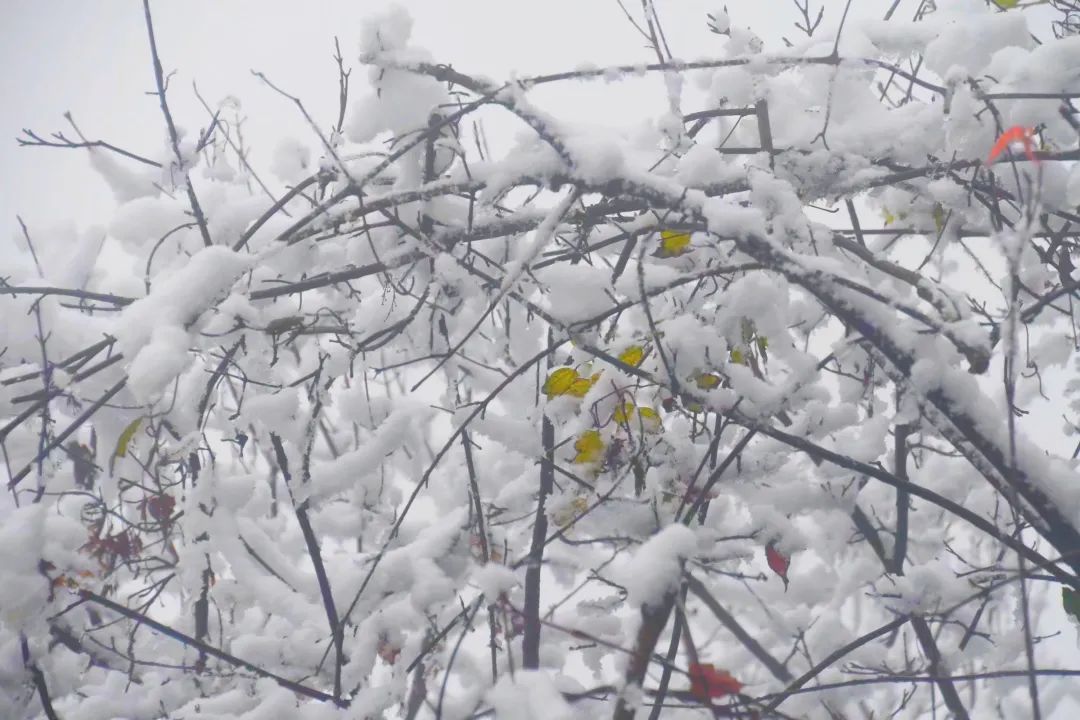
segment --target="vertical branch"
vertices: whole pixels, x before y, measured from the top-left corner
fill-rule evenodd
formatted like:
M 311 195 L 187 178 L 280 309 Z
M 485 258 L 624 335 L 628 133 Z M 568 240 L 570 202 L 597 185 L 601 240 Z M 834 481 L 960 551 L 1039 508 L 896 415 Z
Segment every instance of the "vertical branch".
M 759 100 L 755 105 L 755 111 L 758 124 L 759 134 L 761 147 L 769 154 L 770 169 L 775 167 L 775 155 L 769 118 L 767 102 L 763 100 Z
M 434 112 L 428 117 L 428 128 L 426 133 L 423 168 L 423 179 L 425 184 L 430 183 L 435 177 L 436 142 L 443 119 L 438 113 Z M 429 238 L 434 228 L 434 220 L 427 211 L 426 202 L 422 206 L 420 221 L 420 230 Z
M 484 512 L 477 480 L 474 460 L 472 454 L 471 440 L 468 432 L 462 430 L 462 441 L 470 483 L 470 490 L 476 515 L 477 529 L 481 550 L 482 561 L 486 565 L 491 561 L 490 540 L 487 535 Z M 495 605 L 492 598 L 488 598 L 489 602 L 487 609 L 488 613 L 490 664 L 491 664 L 492 684 L 496 682 L 498 673 L 497 658 L 497 645 L 496 641 L 497 631 L 494 613 Z
M 52 423 L 50 408 L 50 397 L 52 393 L 52 385 L 53 367 L 48 358 L 47 339 L 41 313 L 41 303 L 44 298 L 39 298 L 33 305 L 42 365 L 41 376 L 43 383 L 43 401 L 40 406 L 41 410 L 41 428 L 38 439 L 37 482 L 36 494 L 34 502 L 39 502 L 45 491 L 44 469 L 45 449 L 49 441 L 49 434 Z M 45 276 L 28 229 L 21 217 L 16 216 L 39 276 L 44 278 Z
M 917 615 L 911 615 L 910 620 L 923 651 L 931 663 L 931 673 L 935 678 L 947 706 L 957 720 L 965 720 L 969 717 L 950 677 L 940 661 L 940 654 L 932 634 L 924 618 Z M 885 551 L 880 536 L 862 510 L 856 505 L 852 513 L 853 520 L 880 559 L 885 570 L 889 570 L 890 564 L 895 567 L 899 565 L 902 572 L 903 557 L 894 553 L 892 564 Z M 907 494 L 905 490 L 904 509 L 905 524 L 907 508 Z M 898 438 L 902 427 L 909 427 L 897 425 Z M 906 466 L 906 456 L 903 465 Z M 898 488 L 898 503 L 900 490 Z
M 677 655 L 685 624 L 685 618 L 684 613 L 678 612 L 675 617 L 668 649 L 666 656 L 666 662 L 663 668 L 651 711 L 648 720 L 658 720 L 664 706 L 664 700 L 667 694 L 671 676 L 673 663 Z
M 554 484 L 554 427 L 545 414 L 542 421 L 542 440 L 544 455 L 540 470 L 540 485 L 525 583 L 523 656 L 522 663 L 524 669 L 537 669 L 539 665 L 539 653 L 541 622 L 539 617 L 541 569 L 548 526 L 546 511 L 546 498 L 552 491 Z
M 200 641 L 205 641 L 209 635 L 209 606 L 208 595 L 210 583 L 213 574 L 210 565 L 209 554 L 205 556 L 208 567 L 202 572 L 200 594 L 194 605 L 195 638 Z M 196 666 L 198 672 L 202 672 L 205 668 L 207 656 L 204 652 L 200 650 Z
M 911 615 L 911 623 L 920 645 L 931 664 L 930 674 L 935 677 L 943 699 L 956 720 L 967 720 L 969 716 L 946 669 L 941 662 L 941 657 L 932 633 L 924 618 L 918 615 Z
M 427 694 L 427 687 L 425 677 L 425 667 L 422 657 L 416 664 L 413 677 L 413 683 L 406 703 L 405 720 L 415 720 L 419 713 Z M 430 645 L 432 633 L 429 631 L 424 645 Z
M 1016 462 L 1016 412 L 1015 401 L 1018 347 L 1019 310 L 1018 305 L 1020 283 L 1019 270 L 1021 249 L 1018 238 L 1012 240 L 1012 246 L 1005 246 L 1009 273 L 1008 292 L 1008 311 L 1005 327 L 1006 350 L 1003 367 L 1004 390 L 1006 399 L 1006 414 L 1008 433 L 1008 467 L 1011 476 L 1016 474 Z M 1028 668 L 1028 686 L 1034 720 L 1042 720 L 1037 681 L 1034 671 L 1035 663 L 1026 575 L 1027 571 L 1024 557 L 1018 553 L 1019 588 L 1025 647 L 1025 656 Z M 1022 524 L 1020 516 L 1020 499 L 1017 492 L 1011 490 L 1007 494 L 1018 541 L 1022 543 Z M 1030 240 L 1031 223 L 1030 208 L 1026 208 L 1023 217 L 1023 234 Z
M 910 498 L 906 485 L 897 488 L 896 495 L 896 534 L 892 562 L 892 571 L 898 575 L 903 575 L 908 543 L 909 512 Z M 894 471 L 897 477 L 904 481 L 908 481 L 907 466 L 908 449 L 907 439 L 912 430 L 912 426 L 907 424 L 897 424 L 895 428 Z
M 23 663 L 30 674 L 35 688 L 38 694 L 43 711 L 47 720 L 60 720 L 53 706 L 44 674 L 31 655 L 28 641 L 24 633 L 20 633 L 20 640 Z
M 198 224 L 205 246 L 209 247 L 213 244 L 209 232 L 205 216 L 203 212 L 185 167 L 185 163 L 180 149 L 179 136 L 166 97 L 166 89 L 164 76 L 153 28 L 149 0 L 143 0 L 145 18 L 152 58 L 158 97 L 161 109 L 164 116 L 169 134 L 170 142 L 176 158 L 177 169 L 183 176 L 190 205 L 194 216 Z
M 636 713 L 635 703 L 630 702 L 627 696 L 627 690 L 641 687 L 648 669 L 654 648 L 660 637 L 675 604 L 676 593 L 672 591 L 656 606 L 643 605 L 641 609 L 641 623 L 624 678 L 625 687 L 616 704 L 613 720 L 633 720 Z
M 321 555 L 319 544 L 308 515 L 308 500 L 304 501 L 294 508 L 316 576 L 329 626 L 332 634 L 335 651 L 334 690 L 334 699 L 341 699 L 341 673 L 344 661 L 342 624 L 339 620 L 329 581 Z M 288 488 L 292 479 L 288 466 L 288 460 L 280 437 L 275 432 L 270 435 L 276 460 Z
M 339 39 L 335 36 L 334 40 L 335 52 L 334 59 L 338 67 L 339 95 L 339 109 L 337 122 L 334 128 L 335 133 L 340 135 L 343 128 L 344 121 L 348 98 L 349 82 L 351 70 L 345 70 L 343 58 L 340 47 Z
M 213 575 L 210 563 L 209 553 L 204 553 L 207 566 L 201 576 L 201 585 L 199 597 L 196 601 L 193 608 L 195 640 L 199 643 L 204 643 L 209 634 L 209 607 L 208 596 L 210 584 Z M 197 452 L 192 451 L 189 456 L 187 463 L 191 473 L 192 488 L 197 484 L 201 466 Z M 199 646 L 199 654 L 195 667 L 197 672 L 201 673 L 206 667 L 207 654 L 203 648 Z M 194 539 L 193 543 L 207 543 L 210 539 L 209 534 L 204 532 Z M 200 504 L 200 511 L 206 514 L 207 510 Z

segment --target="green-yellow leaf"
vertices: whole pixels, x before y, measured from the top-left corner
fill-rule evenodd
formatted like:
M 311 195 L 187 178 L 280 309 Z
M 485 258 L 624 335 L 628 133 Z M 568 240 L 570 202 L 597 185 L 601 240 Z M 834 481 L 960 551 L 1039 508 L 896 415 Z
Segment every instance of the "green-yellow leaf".
M 636 408 L 633 402 L 626 402 L 617 407 L 613 415 L 614 420 L 618 425 L 631 426 L 631 430 L 640 427 L 645 432 L 651 434 L 662 432 L 663 428 L 661 419 L 658 411 L 650 407 L 644 407 Z
M 632 345 L 619 354 L 618 358 L 623 362 L 633 367 L 638 367 L 644 358 L 645 352 L 644 346 L 636 345 Z
M 581 434 L 575 442 L 574 447 L 576 454 L 573 462 L 577 464 L 596 464 L 603 458 L 604 444 L 599 432 L 594 429 L 590 429 Z
M 133 421 L 123 430 L 118 439 L 114 455 L 116 457 L 126 457 L 129 446 L 140 426 L 142 421 L 141 416 Z
M 596 373 L 590 377 L 579 377 L 573 381 L 566 393 L 574 397 L 583 398 L 600 377 L 600 373 Z
M 888 226 L 892 224 L 897 220 L 896 216 L 892 214 L 888 208 L 883 208 L 883 215 L 884 225 Z
M 700 373 L 695 378 L 696 385 L 701 389 L 706 390 L 718 387 L 721 383 L 720 377 L 714 374 L 708 373 Z
M 660 247 L 656 254 L 658 257 L 667 258 L 677 257 L 691 251 L 690 245 L 691 237 L 690 233 L 686 233 L 669 230 L 662 230 Z
M 1007 10 L 1015 7 L 1019 4 L 1019 0 L 994 0 L 995 4 L 1003 9 Z
M 943 207 L 940 203 L 935 203 L 933 209 L 932 214 L 937 232 L 940 236 L 945 226 L 946 222 L 946 214 Z
M 573 385 L 579 378 L 577 371 L 572 368 L 562 367 L 551 372 L 547 377 L 543 386 L 542 390 L 549 399 L 558 396 L 570 393 Z
M 553 519 L 560 528 L 566 528 L 577 520 L 589 510 L 589 502 L 587 497 L 581 496 L 577 496 L 567 505 L 555 511 Z
M 640 419 L 643 430 L 647 433 L 653 434 L 662 432 L 663 428 L 662 422 L 658 412 L 654 409 L 649 407 L 638 408 L 638 415 Z

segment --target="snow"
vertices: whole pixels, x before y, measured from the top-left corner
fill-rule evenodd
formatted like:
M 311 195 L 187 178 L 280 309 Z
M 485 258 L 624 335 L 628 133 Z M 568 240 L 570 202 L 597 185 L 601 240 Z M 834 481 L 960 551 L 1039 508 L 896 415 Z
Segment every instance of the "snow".
M 47 592 L 47 582 L 43 577 L 33 582 L 28 579 L 35 577 L 40 556 L 34 552 L 28 552 L 27 548 L 43 549 L 45 542 L 45 525 L 48 512 L 44 505 L 40 504 L 6 513 L 0 524 L 0 550 L 3 554 L 4 562 L 0 571 L 0 618 L 7 627 L 22 628 L 31 624 L 44 605 Z
M 157 183 L 160 175 L 160 170 L 136 164 L 132 161 L 118 159 L 112 152 L 99 148 L 89 148 L 90 166 L 99 173 L 109 186 L 119 204 L 146 197 L 157 197 L 160 193 L 160 187 Z
M 493 706 L 496 720 L 573 720 L 577 716 L 547 674 L 539 671 L 518 671 L 513 677 L 506 675 L 502 676 L 497 684 L 487 693 L 487 701 Z
M 557 264 L 536 273 L 537 278 L 543 283 L 543 288 L 536 298 L 545 309 L 549 310 L 552 315 L 565 323 L 569 323 L 590 318 L 611 307 L 611 299 L 604 290 L 606 282 L 611 275 L 600 268 L 583 265 L 571 265 Z
M 657 607 L 676 588 L 681 577 L 683 563 L 694 555 L 697 547 L 697 539 L 693 530 L 681 524 L 674 524 L 663 528 L 634 551 L 631 558 L 620 569 L 617 578 L 626 588 L 629 602 L 635 605 Z
M 139 403 L 145 402 L 182 371 L 187 363 L 185 354 L 188 329 L 209 309 L 227 293 L 239 277 L 252 264 L 250 259 L 218 245 L 201 250 L 190 258 L 183 268 L 154 284 L 150 294 L 126 307 L 111 325 L 117 339 L 117 349 L 129 359 L 129 387 Z
M 391 51 L 405 48 L 411 36 L 413 25 L 413 21 L 407 9 L 402 5 L 395 3 L 380 12 L 368 14 L 361 26 L 359 45 L 360 52 L 365 54 Z
M 711 184 L 724 184 L 736 182 L 744 176 L 743 170 L 734 164 L 725 162 L 724 157 L 705 144 L 694 144 L 679 160 L 676 171 L 676 178 L 683 184 L 693 187 L 699 187 Z
M 376 475 L 387 456 L 394 452 L 410 439 L 410 430 L 421 426 L 424 420 L 432 414 L 432 409 L 418 404 L 404 403 L 381 422 L 374 435 L 361 446 L 331 461 L 315 465 L 312 470 L 312 497 L 317 498 L 330 497 L 348 488 L 363 488 L 368 492 L 374 491 L 371 477 Z M 306 492 L 298 495 L 298 502 L 306 498 Z
M 721 34 L 729 32 L 731 27 L 730 18 L 727 11 L 726 5 L 716 7 L 709 15 L 711 22 L 711 28 L 716 32 Z
M 283 138 L 276 147 L 271 162 L 271 170 L 277 178 L 285 182 L 296 183 L 311 173 L 310 163 L 311 159 L 311 152 L 309 148 L 298 140 L 291 138 Z
M 166 198 L 142 196 L 125 203 L 119 207 L 114 218 L 109 227 L 109 235 L 119 241 L 123 246 L 132 251 L 144 250 L 174 229 L 191 222 L 191 218 L 185 211 L 184 206 Z M 173 241 L 177 242 L 191 233 L 181 230 L 173 235 Z M 167 247 L 163 254 L 166 258 L 170 253 Z
M 938 32 L 933 23 L 899 23 L 876 19 L 862 21 L 858 27 L 873 44 L 885 53 L 905 56 L 919 51 L 937 37 Z
M 1023 14 L 1013 12 L 972 14 L 965 11 L 943 17 L 937 36 L 925 46 L 924 60 L 927 68 L 940 77 L 953 76 L 961 77 L 978 74 L 998 51 L 1010 47 L 1030 48 L 1034 45 Z
M 1071 205 L 1075 207 L 1080 206 L 1080 163 L 1074 163 L 1071 169 L 1068 177 L 1067 186 L 1065 193 L 1066 201 Z
M 490 563 L 479 568 L 474 575 L 475 582 L 489 602 L 494 602 L 504 593 L 519 585 L 521 580 L 511 569 L 503 565 Z
M 138 349 L 128 368 L 128 380 L 127 387 L 139 403 L 144 403 L 163 390 L 166 384 L 183 372 L 189 361 L 188 355 L 189 335 L 183 328 L 175 325 L 161 325 L 153 328 L 147 342 Z

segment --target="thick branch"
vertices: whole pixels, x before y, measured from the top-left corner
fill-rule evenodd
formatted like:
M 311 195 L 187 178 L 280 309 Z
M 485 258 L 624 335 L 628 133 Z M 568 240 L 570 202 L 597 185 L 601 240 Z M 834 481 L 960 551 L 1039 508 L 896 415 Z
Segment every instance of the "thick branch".
M 541 624 L 540 619 L 540 584 L 545 542 L 547 531 L 546 499 L 551 494 L 554 484 L 554 427 L 545 414 L 542 420 L 542 440 L 545 462 L 541 462 L 539 487 L 528 566 L 526 572 L 524 610 L 525 628 L 522 648 L 523 662 L 524 669 L 539 669 L 539 655 Z

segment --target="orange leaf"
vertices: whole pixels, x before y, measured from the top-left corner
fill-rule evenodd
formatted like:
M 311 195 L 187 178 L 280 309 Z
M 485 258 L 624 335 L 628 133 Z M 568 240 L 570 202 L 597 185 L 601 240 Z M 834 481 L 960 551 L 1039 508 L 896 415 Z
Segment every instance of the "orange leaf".
M 1040 162 L 1034 153 L 1034 145 L 1032 140 L 1033 130 L 1021 126 L 1013 126 L 1005 131 L 998 139 L 992 148 L 987 159 L 987 164 L 991 164 L 1014 142 L 1021 142 L 1027 159 L 1033 162 Z
M 768 565 L 772 571 L 778 575 L 783 581 L 786 589 L 788 584 L 787 572 L 790 564 L 790 558 L 782 554 L 776 549 L 774 544 L 770 542 L 766 546 L 766 557 Z
M 717 669 L 713 664 L 705 663 L 691 663 L 689 667 L 689 675 L 691 683 L 690 691 L 693 696 L 703 702 L 708 703 L 711 698 L 718 698 L 730 694 L 738 693 L 744 685 L 726 671 Z

